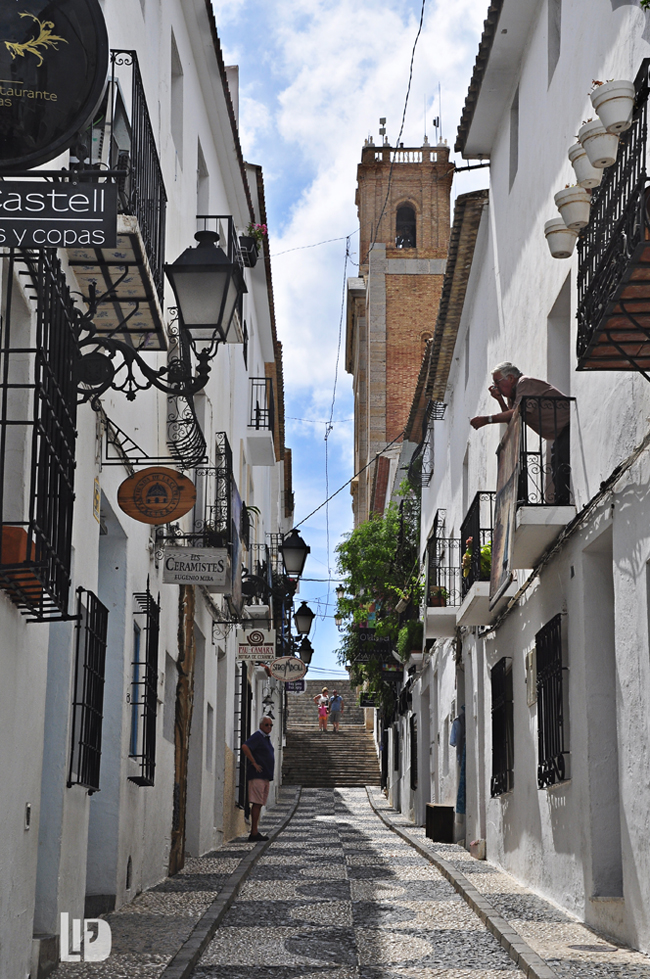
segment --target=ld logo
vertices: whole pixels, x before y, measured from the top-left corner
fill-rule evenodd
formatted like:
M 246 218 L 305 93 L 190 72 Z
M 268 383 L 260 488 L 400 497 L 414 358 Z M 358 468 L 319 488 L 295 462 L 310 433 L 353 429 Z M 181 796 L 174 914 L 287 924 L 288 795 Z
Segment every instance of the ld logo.
M 97 962 L 104 961 L 109 957 L 112 945 L 112 941 L 110 925 L 104 919 L 83 919 L 83 962 Z M 60 944 L 60 961 L 65 962 L 78 962 L 82 960 L 82 923 L 81 919 L 72 919 L 72 928 L 70 934 L 69 917 L 68 913 L 61 913 Z

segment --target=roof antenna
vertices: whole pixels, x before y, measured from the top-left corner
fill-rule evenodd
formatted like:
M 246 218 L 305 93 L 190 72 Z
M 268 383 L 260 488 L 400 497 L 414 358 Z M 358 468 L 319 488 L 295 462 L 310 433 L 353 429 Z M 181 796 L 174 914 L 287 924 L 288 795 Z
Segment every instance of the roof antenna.
M 380 117 L 379 122 L 380 124 L 379 133 L 383 138 L 382 142 L 386 145 L 388 141 L 386 137 L 386 117 Z
M 440 81 L 438 85 L 439 91 L 439 110 L 440 132 L 440 142 L 442 145 L 443 139 L 442 118 L 441 95 L 441 86 Z

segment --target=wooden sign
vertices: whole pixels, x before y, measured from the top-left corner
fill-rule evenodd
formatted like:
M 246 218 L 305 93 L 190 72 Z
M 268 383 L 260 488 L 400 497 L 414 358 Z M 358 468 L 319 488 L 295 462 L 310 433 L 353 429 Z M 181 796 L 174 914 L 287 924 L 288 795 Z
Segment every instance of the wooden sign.
M 277 679 L 284 681 L 302 679 L 306 672 L 306 666 L 299 658 L 288 656 L 276 659 L 270 666 L 271 675 Z
M 163 467 L 150 467 L 137 473 L 123 482 L 118 489 L 118 505 L 127 515 L 141 522 L 154 525 L 167 523 L 178 519 L 192 509 L 196 500 L 196 489 L 191 480 L 173 470 Z

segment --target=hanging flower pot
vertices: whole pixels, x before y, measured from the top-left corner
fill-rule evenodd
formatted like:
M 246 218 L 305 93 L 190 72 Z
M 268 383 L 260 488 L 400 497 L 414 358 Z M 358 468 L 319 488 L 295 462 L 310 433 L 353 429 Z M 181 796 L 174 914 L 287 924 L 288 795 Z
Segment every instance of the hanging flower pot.
M 592 166 L 599 168 L 604 168 L 612 165 L 616 159 L 618 144 L 618 136 L 607 131 L 599 119 L 586 122 L 579 131 L 578 138 L 585 150 Z
M 564 189 L 555 194 L 554 200 L 566 227 L 575 231 L 579 231 L 589 223 L 591 198 L 587 191 L 579 186 Z
M 634 106 L 635 92 L 634 84 L 627 80 L 615 80 L 597 86 L 590 96 L 592 104 L 606 130 L 610 133 L 618 134 L 629 129 L 632 123 Z
M 584 148 L 579 141 L 571 147 L 568 154 L 569 159 L 574 169 L 576 175 L 577 183 L 584 188 L 590 189 L 599 185 L 602 179 L 603 172 L 602 168 L 598 169 L 592 166 Z
M 573 252 L 577 236 L 577 232 L 567 227 L 562 218 L 555 218 L 546 222 L 544 226 L 544 232 L 552 257 L 560 259 L 569 258 Z

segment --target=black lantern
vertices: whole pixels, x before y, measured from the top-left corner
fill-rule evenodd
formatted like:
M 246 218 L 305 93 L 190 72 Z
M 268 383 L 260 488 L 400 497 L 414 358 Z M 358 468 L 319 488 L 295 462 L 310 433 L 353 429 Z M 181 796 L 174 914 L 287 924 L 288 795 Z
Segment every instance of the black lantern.
M 315 614 L 309 607 L 304 600 L 301 605 L 294 614 L 294 620 L 298 634 L 306 636 L 309 633 Z
M 303 571 L 307 556 L 310 552 L 310 548 L 304 541 L 297 530 L 293 529 L 284 539 L 279 548 L 282 554 L 286 574 L 291 577 L 300 577 Z
M 345 589 L 343 585 L 339 584 L 335 590 L 338 602 L 342 601 L 345 595 Z
M 307 666 L 309 666 L 314 652 L 313 648 L 307 636 L 304 636 L 298 649 L 300 660 Z
M 164 268 L 175 295 L 183 326 L 193 340 L 210 343 L 217 337 L 224 342 L 243 342 L 243 336 L 230 335 L 234 315 L 239 306 L 241 298 L 247 291 L 242 268 L 229 244 L 227 253 L 217 244 L 221 235 L 214 231 L 204 230 L 196 233 L 197 246 L 186 249 L 173 264 L 166 264 Z

